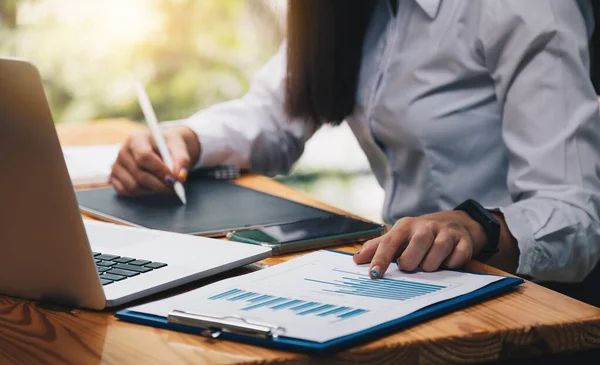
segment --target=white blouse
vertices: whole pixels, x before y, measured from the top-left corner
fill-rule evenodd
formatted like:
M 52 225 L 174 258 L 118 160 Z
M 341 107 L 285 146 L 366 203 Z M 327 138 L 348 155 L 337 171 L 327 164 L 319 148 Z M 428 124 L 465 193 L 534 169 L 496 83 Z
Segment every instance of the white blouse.
M 396 16 L 386 0 L 378 0 L 366 37 L 355 112 L 347 120 L 369 160 L 373 171 L 385 191 L 384 219 L 391 223 L 404 216 L 414 216 L 453 208 L 467 198 L 473 198 L 490 208 L 500 208 L 520 250 L 518 273 L 542 280 L 573 282 L 582 280 L 596 265 L 600 256 L 600 118 L 596 96 L 589 78 L 589 57 L 586 43 L 594 25 L 590 1 L 538 0 L 482 0 L 478 1 L 418 0 L 399 1 Z M 214 106 L 195 115 L 185 122 L 197 133 L 202 149 L 198 166 L 233 164 L 269 175 L 286 172 L 302 153 L 305 144 L 315 129 L 301 120 L 289 120 L 284 112 L 285 51 L 283 47 L 257 74 L 249 92 L 242 98 Z

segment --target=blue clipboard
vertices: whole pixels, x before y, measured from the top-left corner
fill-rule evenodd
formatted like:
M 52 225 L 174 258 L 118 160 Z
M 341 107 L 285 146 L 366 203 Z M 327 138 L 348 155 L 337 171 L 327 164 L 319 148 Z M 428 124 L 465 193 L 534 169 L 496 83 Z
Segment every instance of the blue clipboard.
M 282 336 L 271 338 L 260 338 L 225 332 L 220 335 L 220 339 L 236 341 L 258 346 L 287 350 L 298 352 L 323 354 L 334 352 L 371 341 L 439 316 L 467 307 L 504 293 L 523 283 L 524 279 L 513 277 L 506 277 L 500 280 L 467 294 L 443 301 L 424 308 L 410 314 L 367 329 L 359 332 L 321 343 Z M 193 334 L 202 334 L 206 329 L 167 322 L 167 317 L 156 316 L 129 310 L 125 310 L 115 313 L 116 318 L 128 322 Z

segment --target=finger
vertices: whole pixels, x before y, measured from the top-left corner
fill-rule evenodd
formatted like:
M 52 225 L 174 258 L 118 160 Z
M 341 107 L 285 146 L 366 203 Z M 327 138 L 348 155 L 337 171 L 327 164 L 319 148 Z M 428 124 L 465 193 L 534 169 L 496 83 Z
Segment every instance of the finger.
M 447 230 L 443 230 L 436 236 L 431 247 L 425 256 L 421 263 L 421 267 L 424 271 L 431 272 L 437 270 L 444 261 L 446 259 L 450 256 L 455 247 L 459 241 L 460 237 L 458 235 Z
M 152 141 L 150 137 L 139 137 L 131 140 L 129 144 L 129 151 L 133 160 L 139 169 L 145 170 L 157 176 L 157 177 L 161 182 L 168 176 L 173 175 L 169 169 L 156 151 Z
M 404 251 L 397 260 L 398 267 L 402 270 L 407 271 L 413 271 L 420 265 L 423 259 L 431 247 L 435 238 L 436 233 L 433 227 L 429 225 L 420 225 L 412 235 L 405 250 Z
M 113 179 L 119 180 L 127 195 L 139 195 L 141 188 L 139 184 L 135 180 L 128 170 L 124 168 L 121 164 L 114 164 L 113 167 Z
M 141 169 L 134 159 L 132 155 L 128 153 L 123 153 L 123 155 L 119 157 L 119 163 L 123 166 L 143 189 L 160 193 L 168 193 L 172 190 L 165 181 L 160 179 L 159 177 L 145 170 Z
M 369 263 L 372 259 L 380 242 L 384 236 L 377 237 L 368 241 L 364 243 L 361 249 L 355 253 L 353 259 L 356 264 L 362 264 Z
M 174 164 L 172 173 L 176 176 L 179 181 L 184 182 L 187 178 L 188 172 L 190 168 L 190 158 L 187 146 L 182 138 L 178 136 L 178 137 L 169 138 L 167 141 L 168 145 Z
M 152 192 L 164 194 L 170 193 L 173 191 L 171 187 L 167 186 L 167 184 L 163 181 L 159 180 L 156 176 L 142 170 L 139 170 L 134 173 L 134 177 L 142 189 Z
M 127 196 L 129 195 L 121 182 L 115 177 L 111 177 L 111 181 L 110 181 L 113 188 L 117 193 L 119 195 L 123 196 Z
M 463 266 L 472 259 L 472 243 L 471 239 L 467 237 L 463 237 L 459 241 L 450 255 L 444 262 L 444 266 L 450 269 L 457 269 Z
M 409 227 L 396 227 L 385 235 L 384 235 L 377 246 L 376 251 L 371 261 L 371 265 L 369 272 L 371 278 L 377 279 L 383 277 L 384 274 L 392 261 L 403 251 L 410 236 L 409 231 Z

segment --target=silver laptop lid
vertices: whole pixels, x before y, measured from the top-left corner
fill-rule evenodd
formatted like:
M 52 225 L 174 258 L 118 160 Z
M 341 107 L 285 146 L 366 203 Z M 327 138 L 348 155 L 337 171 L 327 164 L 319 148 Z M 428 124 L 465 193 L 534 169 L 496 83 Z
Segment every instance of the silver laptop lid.
M 0 58 L 0 294 L 96 309 L 104 308 L 105 300 L 87 238 L 39 74 L 36 68 L 26 61 Z

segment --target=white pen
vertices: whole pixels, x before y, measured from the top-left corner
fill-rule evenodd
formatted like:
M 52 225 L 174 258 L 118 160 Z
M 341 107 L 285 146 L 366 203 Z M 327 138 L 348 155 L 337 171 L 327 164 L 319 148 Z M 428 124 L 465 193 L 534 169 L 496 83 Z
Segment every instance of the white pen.
M 152 135 L 157 145 L 160 154 L 167 167 L 171 170 L 173 169 L 173 161 L 165 141 L 158 125 L 158 121 L 153 108 L 142 84 L 138 82 L 137 89 L 138 100 Z M 184 188 L 180 181 L 175 181 L 173 188 L 177 196 L 179 197 L 183 204 L 186 204 L 186 197 Z

